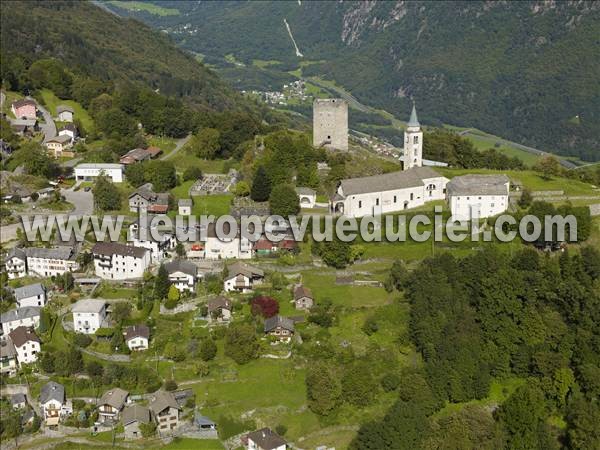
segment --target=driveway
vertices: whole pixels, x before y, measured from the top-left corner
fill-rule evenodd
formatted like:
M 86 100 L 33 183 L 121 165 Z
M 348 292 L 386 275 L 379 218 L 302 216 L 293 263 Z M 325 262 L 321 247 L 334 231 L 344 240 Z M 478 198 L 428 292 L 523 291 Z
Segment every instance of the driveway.
M 39 104 L 40 103 L 36 101 L 38 110 L 42 113 L 45 123 L 43 124 L 40 123 L 40 128 L 44 135 L 44 142 L 56 136 L 57 134 L 57 129 L 52 116 L 49 111 Z
M 160 158 L 162 160 L 166 160 L 172 157 L 189 141 L 192 135 L 190 133 L 189 135 L 176 141 L 176 146 L 174 150 Z
M 92 191 L 86 192 L 82 189 L 76 191 L 72 189 L 61 189 L 61 193 L 65 198 L 65 200 L 74 205 L 74 209 L 67 215 L 69 216 L 74 215 L 78 217 L 86 215 L 92 215 L 94 209 L 93 206 L 93 196 Z

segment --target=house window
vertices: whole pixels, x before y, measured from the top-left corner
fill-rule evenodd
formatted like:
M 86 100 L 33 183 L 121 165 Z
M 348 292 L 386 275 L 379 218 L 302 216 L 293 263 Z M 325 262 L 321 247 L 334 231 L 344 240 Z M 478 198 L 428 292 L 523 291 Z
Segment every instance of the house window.
M 377 198 L 376 200 L 376 204 L 378 207 L 379 203 L 379 198 Z
M 411 202 L 414 198 L 414 193 L 411 193 L 410 196 L 410 197 Z
M 418 136 L 414 136 L 414 144 L 418 144 Z
M 358 203 L 358 207 L 361 208 L 362 206 L 362 201 L 359 201 Z
M 495 205 L 493 202 L 491 205 L 492 209 Z
M 394 196 L 393 199 L 394 203 L 398 202 L 397 201 L 397 196 Z

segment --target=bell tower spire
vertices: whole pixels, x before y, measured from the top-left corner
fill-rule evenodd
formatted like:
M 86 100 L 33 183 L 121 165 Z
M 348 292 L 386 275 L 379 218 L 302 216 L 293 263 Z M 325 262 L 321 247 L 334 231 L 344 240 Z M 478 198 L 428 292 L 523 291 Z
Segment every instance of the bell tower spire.
M 413 101 L 413 106 L 411 114 L 404 133 L 404 170 L 407 170 L 413 167 L 422 167 L 422 152 L 423 134 L 421 130 L 417 115 L 415 103 Z

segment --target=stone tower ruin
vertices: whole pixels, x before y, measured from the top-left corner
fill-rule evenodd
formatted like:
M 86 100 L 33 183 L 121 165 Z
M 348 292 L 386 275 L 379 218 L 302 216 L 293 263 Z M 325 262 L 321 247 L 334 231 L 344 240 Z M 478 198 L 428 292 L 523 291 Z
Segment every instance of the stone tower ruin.
M 337 98 L 333 99 L 315 99 L 313 105 L 313 146 L 346 151 L 348 150 L 348 103 L 342 99 Z

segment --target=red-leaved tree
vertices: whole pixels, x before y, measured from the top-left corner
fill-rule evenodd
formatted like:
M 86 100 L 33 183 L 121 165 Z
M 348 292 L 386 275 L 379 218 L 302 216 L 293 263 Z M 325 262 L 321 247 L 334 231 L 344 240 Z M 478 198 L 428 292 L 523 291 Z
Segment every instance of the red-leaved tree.
M 259 313 L 262 317 L 267 318 L 272 317 L 278 314 L 279 310 L 279 306 L 278 302 L 274 298 L 266 296 L 258 296 L 252 299 L 251 306 L 251 310 L 253 315 L 258 315 Z

